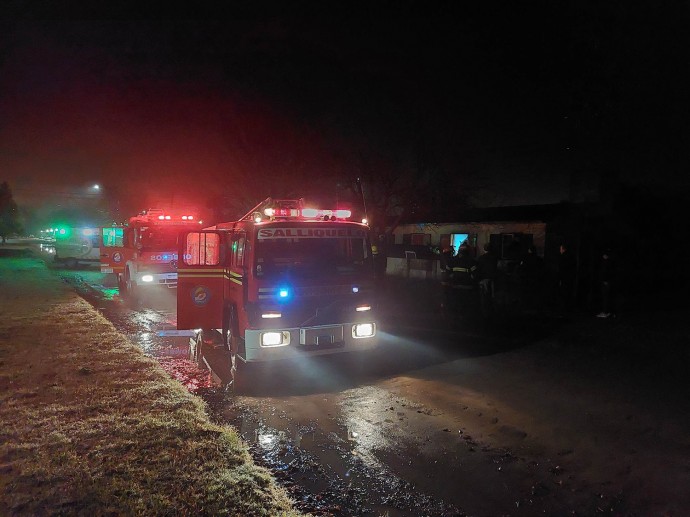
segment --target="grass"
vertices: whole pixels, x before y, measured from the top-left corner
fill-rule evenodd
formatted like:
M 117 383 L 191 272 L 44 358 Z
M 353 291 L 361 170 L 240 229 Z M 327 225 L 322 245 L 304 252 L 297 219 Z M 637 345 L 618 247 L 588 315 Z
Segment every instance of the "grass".
M 156 361 L 145 356 L 140 349 L 117 332 L 108 321 L 48 271 L 40 260 L 24 257 L 0 258 L 0 461 L 0 515 L 297 515 L 284 491 L 276 485 L 268 471 L 253 464 L 245 445 L 233 429 L 212 424 L 203 403 L 166 374 Z

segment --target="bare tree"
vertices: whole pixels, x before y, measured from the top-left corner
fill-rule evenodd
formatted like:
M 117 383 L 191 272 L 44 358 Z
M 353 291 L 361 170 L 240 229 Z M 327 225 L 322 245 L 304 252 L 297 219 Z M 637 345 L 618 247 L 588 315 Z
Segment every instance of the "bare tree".
M 4 244 L 8 236 L 14 235 L 20 233 L 22 229 L 19 216 L 19 211 L 16 202 L 14 201 L 11 189 L 7 182 L 3 182 L 0 186 L 0 236 Z

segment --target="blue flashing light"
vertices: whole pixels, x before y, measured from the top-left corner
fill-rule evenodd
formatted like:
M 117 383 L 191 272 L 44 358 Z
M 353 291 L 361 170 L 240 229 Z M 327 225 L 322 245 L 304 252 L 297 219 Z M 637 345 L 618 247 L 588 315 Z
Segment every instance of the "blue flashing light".
M 286 299 L 289 295 L 289 290 L 286 288 L 280 288 L 278 293 L 280 298 L 282 299 Z

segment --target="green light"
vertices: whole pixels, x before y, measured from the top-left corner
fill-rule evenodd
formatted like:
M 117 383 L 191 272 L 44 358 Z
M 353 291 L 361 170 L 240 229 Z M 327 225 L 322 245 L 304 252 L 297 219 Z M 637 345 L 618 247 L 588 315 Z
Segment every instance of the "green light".
M 56 227 L 54 230 L 54 234 L 56 238 L 63 238 L 61 239 L 69 238 L 71 233 L 71 229 L 68 227 Z

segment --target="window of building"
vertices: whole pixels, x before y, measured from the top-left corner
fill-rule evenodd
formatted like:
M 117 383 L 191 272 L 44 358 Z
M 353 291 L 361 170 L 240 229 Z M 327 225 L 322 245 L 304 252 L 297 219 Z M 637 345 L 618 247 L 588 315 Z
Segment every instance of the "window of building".
M 406 234 L 403 234 L 403 244 L 418 245 L 430 245 L 431 241 L 431 235 L 423 233 L 410 233 Z

